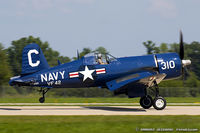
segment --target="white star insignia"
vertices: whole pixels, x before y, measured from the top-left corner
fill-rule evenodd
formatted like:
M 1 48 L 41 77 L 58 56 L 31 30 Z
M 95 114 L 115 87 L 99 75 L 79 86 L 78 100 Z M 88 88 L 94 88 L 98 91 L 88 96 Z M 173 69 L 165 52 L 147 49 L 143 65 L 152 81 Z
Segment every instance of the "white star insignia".
M 94 80 L 92 76 L 92 73 L 96 70 L 89 70 L 87 66 L 85 66 L 85 71 L 80 71 L 80 73 L 84 75 L 83 81 L 84 81 L 88 78 L 91 78 L 89 79 Z

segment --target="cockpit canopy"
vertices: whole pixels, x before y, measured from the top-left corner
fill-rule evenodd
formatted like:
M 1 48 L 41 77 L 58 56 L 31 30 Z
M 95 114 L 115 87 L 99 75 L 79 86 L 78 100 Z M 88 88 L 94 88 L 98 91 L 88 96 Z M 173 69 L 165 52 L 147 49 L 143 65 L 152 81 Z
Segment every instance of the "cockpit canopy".
M 92 53 L 87 54 L 83 57 L 84 61 L 85 66 L 86 65 L 90 65 L 101 64 L 104 65 L 112 63 L 114 61 L 116 61 L 116 58 L 113 56 L 107 53 L 105 54 L 101 54 L 102 59 L 101 57 L 101 59 L 102 63 L 100 63 L 100 58 L 98 57 L 100 53 L 94 52 Z

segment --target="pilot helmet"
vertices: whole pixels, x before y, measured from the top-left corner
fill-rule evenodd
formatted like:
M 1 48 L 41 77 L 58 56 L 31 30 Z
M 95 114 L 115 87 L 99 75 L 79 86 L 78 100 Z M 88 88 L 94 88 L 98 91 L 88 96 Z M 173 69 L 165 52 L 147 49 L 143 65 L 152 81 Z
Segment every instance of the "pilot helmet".
M 102 58 L 102 54 L 98 53 L 100 54 L 97 54 L 98 59 L 101 59 Z

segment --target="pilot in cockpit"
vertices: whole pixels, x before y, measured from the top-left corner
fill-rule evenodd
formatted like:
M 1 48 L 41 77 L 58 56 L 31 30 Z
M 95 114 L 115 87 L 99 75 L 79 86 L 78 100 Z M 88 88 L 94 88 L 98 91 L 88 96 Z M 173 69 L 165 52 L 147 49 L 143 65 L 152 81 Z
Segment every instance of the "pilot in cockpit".
M 101 64 L 106 64 L 108 63 L 104 63 L 102 60 L 102 54 L 99 53 L 97 56 L 98 59 L 97 60 L 98 63 Z

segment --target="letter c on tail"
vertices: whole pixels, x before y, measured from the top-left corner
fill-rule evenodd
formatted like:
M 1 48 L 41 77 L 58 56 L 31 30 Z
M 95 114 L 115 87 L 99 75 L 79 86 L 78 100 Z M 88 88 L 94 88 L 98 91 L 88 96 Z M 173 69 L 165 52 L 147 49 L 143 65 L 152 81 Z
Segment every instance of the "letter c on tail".
M 28 61 L 30 66 L 35 67 L 39 65 L 40 63 L 40 61 L 38 59 L 35 64 L 34 62 L 33 64 L 31 54 L 35 53 L 33 54 L 39 54 L 39 52 L 35 49 L 33 49 L 29 51 L 28 54 Z

